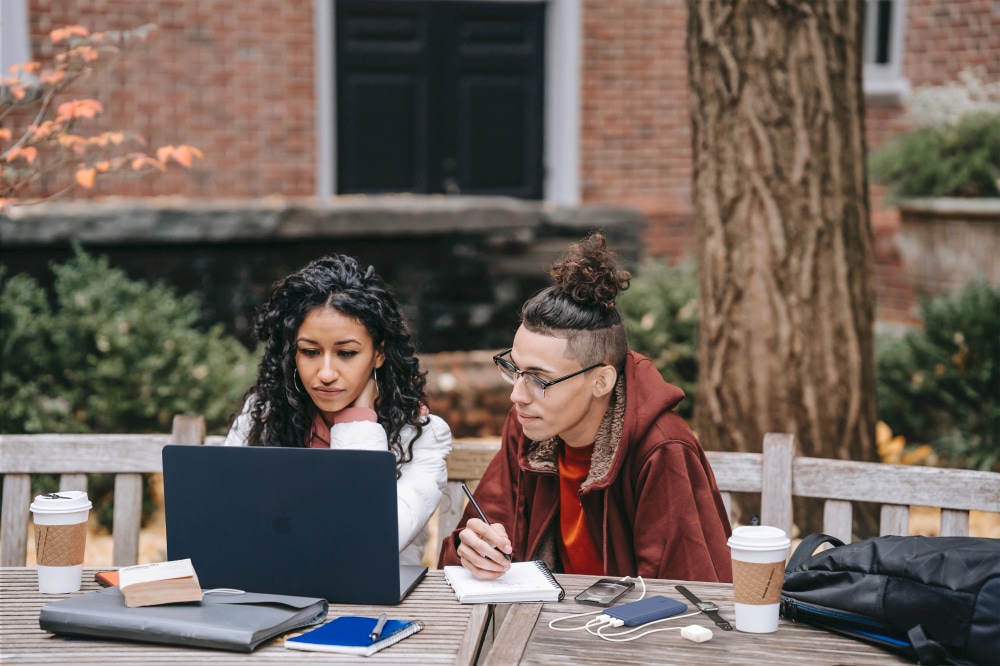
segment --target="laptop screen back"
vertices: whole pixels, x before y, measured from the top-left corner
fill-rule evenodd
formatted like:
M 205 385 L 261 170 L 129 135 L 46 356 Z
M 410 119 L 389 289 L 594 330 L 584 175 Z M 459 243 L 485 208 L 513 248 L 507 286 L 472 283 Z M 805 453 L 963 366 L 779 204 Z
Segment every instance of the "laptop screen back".
M 190 558 L 203 588 L 226 587 L 255 592 L 322 597 L 334 603 L 395 604 L 401 600 L 398 546 L 395 457 L 389 452 L 317 449 L 169 445 L 163 448 L 163 466 L 168 560 Z

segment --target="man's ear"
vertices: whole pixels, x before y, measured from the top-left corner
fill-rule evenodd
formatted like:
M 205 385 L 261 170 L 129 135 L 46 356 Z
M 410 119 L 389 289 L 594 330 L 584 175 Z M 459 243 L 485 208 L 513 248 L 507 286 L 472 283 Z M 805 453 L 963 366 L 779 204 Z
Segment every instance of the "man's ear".
M 611 392 L 616 384 L 617 378 L 617 372 L 613 366 L 604 366 L 598 369 L 598 371 L 593 383 L 593 393 L 595 397 L 602 397 Z

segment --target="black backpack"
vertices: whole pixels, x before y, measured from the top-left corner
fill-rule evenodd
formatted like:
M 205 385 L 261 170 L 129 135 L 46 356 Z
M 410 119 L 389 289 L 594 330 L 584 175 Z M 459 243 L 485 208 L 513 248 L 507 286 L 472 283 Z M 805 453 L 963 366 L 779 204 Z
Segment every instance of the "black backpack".
M 846 545 L 834 537 L 815 533 L 802 540 L 787 564 L 781 599 L 781 616 L 794 621 L 803 621 L 881 646 L 918 660 L 922 664 L 1000 664 L 1000 539 L 961 537 L 884 536 Z M 812 554 L 823 543 L 833 544 L 835 548 Z

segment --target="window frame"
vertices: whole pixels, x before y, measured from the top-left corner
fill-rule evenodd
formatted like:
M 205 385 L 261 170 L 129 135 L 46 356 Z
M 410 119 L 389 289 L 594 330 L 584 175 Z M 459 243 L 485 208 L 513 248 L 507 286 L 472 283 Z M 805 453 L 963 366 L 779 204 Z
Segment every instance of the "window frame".
M 902 68 L 907 4 L 906 0 L 891 0 L 893 8 L 890 21 L 889 38 L 888 63 L 876 63 L 868 61 L 869 54 L 875 51 L 877 36 L 873 33 L 877 28 L 877 18 L 873 10 L 879 0 L 865 0 L 863 59 L 863 85 L 866 98 L 900 103 L 909 98 L 911 91 L 910 81 L 903 75 Z

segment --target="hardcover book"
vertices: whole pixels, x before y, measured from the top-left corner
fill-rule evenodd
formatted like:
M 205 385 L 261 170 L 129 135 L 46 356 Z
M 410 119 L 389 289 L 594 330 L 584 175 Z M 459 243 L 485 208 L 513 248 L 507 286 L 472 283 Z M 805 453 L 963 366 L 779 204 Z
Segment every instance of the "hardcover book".
M 119 586 L 125 600 L 125 604 L 128 608 L 183 602 L 202 601 L 202 589 L 190 559 L 179 560 L 131 566 L 119 569 L 118 574 Z

